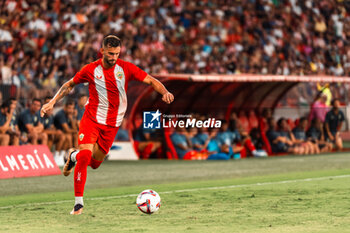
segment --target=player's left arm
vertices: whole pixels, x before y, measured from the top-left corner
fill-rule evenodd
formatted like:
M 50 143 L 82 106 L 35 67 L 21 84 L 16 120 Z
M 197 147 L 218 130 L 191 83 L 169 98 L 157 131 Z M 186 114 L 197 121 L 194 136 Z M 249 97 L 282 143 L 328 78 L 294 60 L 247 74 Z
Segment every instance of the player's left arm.
M 73 80 L 73 78 L 71 79 L 62 85 L 62 86 L 52 99 L 47 103 L 43 105 L 40 112 L 40 116 L 43 117 L 46 113 L 47 112 L 53 109 L 53 108 L 56 103 L 57 102 L 70 93 L 75 86 L 76 84 Z
M 152 86 L 154 89 L 156 91 L 162 95 L 162 100 L 168 104 L 170 104 L 172 101 L 173 103 L 174 98 L 173 94 L 168 91 L 162 83 L 158 80 L 149 75 L 147 75 L 143 81 L 145 83 Z

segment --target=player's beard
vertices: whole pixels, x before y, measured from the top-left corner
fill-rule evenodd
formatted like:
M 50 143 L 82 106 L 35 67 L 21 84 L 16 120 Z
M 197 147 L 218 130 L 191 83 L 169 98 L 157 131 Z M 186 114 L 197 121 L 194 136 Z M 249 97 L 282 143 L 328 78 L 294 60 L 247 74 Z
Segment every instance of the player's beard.
M 110 66 L 114 66 L 116 62 L 116 60 L 112 60 L 104 59 L 105 63 L 109 65 Z

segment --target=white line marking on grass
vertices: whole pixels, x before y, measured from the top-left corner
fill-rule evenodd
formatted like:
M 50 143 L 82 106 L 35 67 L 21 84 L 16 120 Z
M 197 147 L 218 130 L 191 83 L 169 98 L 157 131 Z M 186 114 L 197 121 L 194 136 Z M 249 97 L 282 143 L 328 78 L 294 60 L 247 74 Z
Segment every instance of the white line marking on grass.
M 208 187 L 200 188 L 186 189 L 169 191 L 157 192 L 160 194 L 168 194 L 188 192 L 192 192 L 208 190 L 230 189 L 248 187 L 261 186 L 292 183 L 305 182 L 325 180 L 329 179 L 348 178 L 350 177 L 350 175 L 340 175 L 338 176 L 332 176 L 320 177 L 300 179 L 269 182 L 256 183 L 248 184 L 234 185 L 224 186 Z M 0 209 L 18 208 L 25 207 L 30 207 L 44 205 L 49 205 L 74 202 L 74 200 L 63 200 L 59 201 L 45 202 L 29 203 L 16 205 L 6 206 L 0 207 Z M 100 200 L 117 199 L 122 198 L 135 197 L 139 194 L 127 194 L 129 195 L 108 196 L 102 197 L 98 197 L 86 198 L 86 200 Z

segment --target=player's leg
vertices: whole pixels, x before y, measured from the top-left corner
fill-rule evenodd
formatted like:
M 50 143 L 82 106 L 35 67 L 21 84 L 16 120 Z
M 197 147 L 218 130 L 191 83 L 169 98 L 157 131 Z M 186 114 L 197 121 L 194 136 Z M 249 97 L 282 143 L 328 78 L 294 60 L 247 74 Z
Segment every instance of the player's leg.
M 83 200 L 84 190 L 85 185 L 87 176 L 87 168 L 90 163 L 94 146 L 99 136 L 99 129 L 100 125 L 95 123 L 87 117 L 83 117 L 80 125 L 79 136 L 78 135 L 79 150 L 74 152 L 70 153 L 67 161 L 65 166 L 63 170 L 64 175 L 70 174 L 75 164 L 74 177 L 74 183 L 75 203 L 74 208 L 70 213 L 74 215 L 81 214 L 84 206 Z
M 102 151 L 97 143 L 94 146 L 93 154 L 91 159 L 90 164 L 89 164 L 92 169 L 97 169 L 101 164 L 104 160 L 107 154 L 103 151 Z
M 74 172 L 74 184 L 75 204 L 73 209 L 71 212 L 72 215 L 78 215 L 82 213 L 84 204 L 83 201 L 84 190 L 87 177 L 87 168 L 90 163 L 91 157 L 92 156 L 93 144 L 80 144 L 79 147 L 79 151 L 76 155 L 75 157 L 76 161 L 76 164 Z

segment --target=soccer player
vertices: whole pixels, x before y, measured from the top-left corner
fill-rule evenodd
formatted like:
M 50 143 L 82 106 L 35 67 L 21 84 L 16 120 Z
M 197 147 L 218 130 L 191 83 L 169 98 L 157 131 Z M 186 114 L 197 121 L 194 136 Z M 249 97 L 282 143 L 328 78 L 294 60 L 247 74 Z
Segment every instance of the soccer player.
M 54 107 L 55 103 L 71 92 L 74 86 L 80 83 L 89 83 L 89 99 L 83 116 L 80 125 L 78 136 L 79 150 L 70 150 L 63 172 L 65 176 L 69 175 L 75 165 L 74 180 L 75 204 L 71 214 L 76 215 L 81 214 L 83 210 L 83 195 L 87 174 L 87 166 L 89 165 L 94 169 L 98 168 L 108 153 L 123 119 L 127 106 L 127 98 L 126 93 L 129 80 L 136 80 L 141 81 L 152 86 L 156 91 L 162 95 L 162 100 L 168 104 L 174 100 L 174 96 L 165 88 L 163 84 L 133 64 L 122 60 L 118 59 L 121 49 L 121 42 L 119 38 L 113 35 L 109 35 L 103 39 L 102 47 L 100 50 L 102 58 L 85 66 L 70 80 L 65 83 L 59 90 L 50 102 L 44 105 L 41 110 L 41 115 L 44 116 L 46 112 L 50 110 Z

